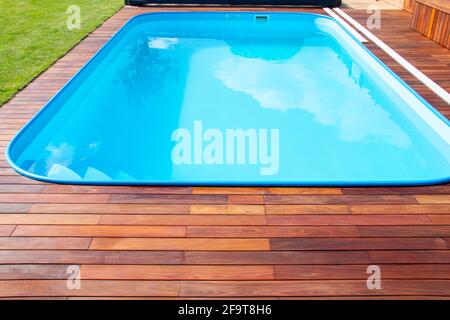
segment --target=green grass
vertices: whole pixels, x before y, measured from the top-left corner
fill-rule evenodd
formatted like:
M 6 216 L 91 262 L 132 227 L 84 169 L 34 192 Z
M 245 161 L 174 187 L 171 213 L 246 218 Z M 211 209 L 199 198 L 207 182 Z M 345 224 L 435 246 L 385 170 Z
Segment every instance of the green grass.
M 123 6 L 123 0 L 0 0 L 0 106 L 10 99 L 17 92 L 38 75 L 66 53 L 70 49 Z M 81 10 L 81 28 L 70 31 L 66 25 L 67 16 L 66 11 L 70 5 L 78 5 Z

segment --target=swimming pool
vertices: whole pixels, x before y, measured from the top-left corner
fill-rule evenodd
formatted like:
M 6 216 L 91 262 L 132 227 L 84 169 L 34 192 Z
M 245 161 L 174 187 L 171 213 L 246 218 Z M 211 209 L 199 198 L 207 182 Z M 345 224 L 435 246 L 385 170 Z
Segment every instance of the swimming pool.
M 322 15 L 302 13 L 269 13 L 241 12 L 187 13 L 145 13 L 131 19 L 17 135 L 7 149 L 7 159 L 14 169 L 25 176 L 49 182 L 77 184 L 210 185 L 253 185 L 294 186 L 325 185 L 412 185 L 448 182 L 450 175 L 450 123 L 394 74 L 333 19 Z

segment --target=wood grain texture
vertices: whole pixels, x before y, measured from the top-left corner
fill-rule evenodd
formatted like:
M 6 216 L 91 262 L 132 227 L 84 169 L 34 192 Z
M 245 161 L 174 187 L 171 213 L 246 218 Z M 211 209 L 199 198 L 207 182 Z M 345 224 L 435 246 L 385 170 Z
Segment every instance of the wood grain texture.
M 59 238 L 41 237 L 0 237 L 0 250 L 6 249 L 11 250 L 34 249 L 38 250 L 43 249 L 87 249 L 91 241 L 91 238 L 75 238 L 63 237 Z
M 185 238 L 180 239 L 170 238 L 94 238 L 90 246 L 90 249 L 95 250 L 221 250 L 225 251 L 244 250 L 270 250 L 270 244 L 268 239 L 239 239 L 235 238 L 231 239 Z M 0 240 L 0 248 L 1 246 L 1 238 Z
M 443 249 L 448 249 L 444 239 L 440 238 L 291 238 L 287 239 L 271 239 L 271 248 L 274 250 L 385 250 L 422 249 L 432 249 L 436 250 Z
M 274 279 L 299 280 L 325 279 L 330 280 L 363 279 L 367 279 L 367 265 L 283 265 L 276 265 L 274 268 Z M 448 280 L 448 272 L 450 265 L 444 264 L 440 265 L 436 264 L 422 265 L 423 264 L 409 265 L 395 265 L 386 264 L 379 265 L 383 279 L 444 279 Z
M 15 236 L 34 236 L 40 237 L 44 236 L 59 237 L 65 236 L 74 237 L 156 237 L 186 237 L 186 227 L 178 226 L 97 226 L 75 226 L 71 225 L 67 226 L 56 225 L 48 226 L 20 225 L 14 231 L 12 235 Z
M 411 187 L 357 188 L 171 187 L 74 186 L 49 184 L 28 179 L 15 173 L 5 161 L 5 148 L 12 137 L 129 18 L 141 13 L 162 10 L 211 10 L 211 8 L 127 8 L 117 13 L 0 109 L 0 281 L 0 298 L 49 298 L 53 299 L 104 298 L 262 298 L 407 299 L 418 298 L 427 299 L 450 298 L 450 185 Z M 411 13 L 396 10 L 382 12 L 382 28 L 373 32 L 395 50 L 444 88 L 450 91 L 450 51 L 410 29 Z M 450 107 L 371 42 L 365 45 L 404 80 L 445 116 L 450 117 Z M 382 276 L 382 290 L 368 290 L 366 284 L 368 265 L 380 265 Z M 66 288 L 67 269 L 71 265 L 81 266 L 82 290 L 70 290 Z M 364 10 L 344 10 L 357 20 L 364 24 L 369 14 Z M 325 13 L 320 9 L 269 9 L 276 10 L 303 11 Z M 241 8 L 238 10 L 268 10 L 263 8 Z
M 418 0 L 414 1 L 412 10 L 413 16 L 411 20 L 411 28 L 438 43 L 444 47 L 450 48 L 450 1 L 446 0 Z
M 108 280 L 109 279 L 132 280 L 164 280 L 168 279 L 177 280 L 274 280 L 274 272 L 272 266 L 188 266 L 182 265 L 176 266 L 120 265 L 85 265 L 80 269 L 84 279 Z
M 413 12 L 415 2 L 417 1 L 415 0 L 404 0 L 403 4 L 403 8 L 407 11 L 411 13 Z

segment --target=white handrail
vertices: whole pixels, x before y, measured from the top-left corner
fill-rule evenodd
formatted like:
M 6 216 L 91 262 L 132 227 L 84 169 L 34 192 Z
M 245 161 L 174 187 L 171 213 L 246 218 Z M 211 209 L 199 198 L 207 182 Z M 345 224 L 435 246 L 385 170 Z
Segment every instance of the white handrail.
M 339 8 L 335 8 L 334 11 L 336 12 L 356 28 L 370 40 L 383 50 L 397 62 L 401 65 L 409 72 L 418 79 L 440 97 L 450 105 L 450 94 L 427 76 L 410 63 L 391 48 L 387 45 L 381 40 Z
M 369 42 L 363 37 L 353 28 L 345 21 L 333 12 L 331 9 L 327 8 L 323 8 L 323 10 L 337 21 L 346 29 L 358 39 L 358 41 L 363 42 Z

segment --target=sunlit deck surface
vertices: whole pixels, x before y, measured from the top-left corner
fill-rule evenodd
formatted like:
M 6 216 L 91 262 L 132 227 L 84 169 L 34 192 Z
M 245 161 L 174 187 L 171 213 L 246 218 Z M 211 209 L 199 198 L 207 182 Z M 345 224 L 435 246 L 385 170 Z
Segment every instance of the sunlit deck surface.
M 5 147 L 12 137 L 45 103 L 130 17 L 143 12 L 176 9 L 172 8 L 125 8 L 114 16 L 0 109 L 0 297 L 84 298 L 88 297 L 211 298 L 215 297 L 336 298 L 360 297 L 391 298 L 450 298 L 450 185 L 408 188 L 262 188 L 114 187 L 57 185 L 41 183 L 16 174 L 5 161 Z M 444 88 L 450 90 L 450 51 L 409 29 L 410 14 L 404 11 L 382 11 L 382 29 L 373 31 L 384 41 Z M 429 102 L 449 118 L 450 107 L 372 43 L 366 45 Z M 369 290 L 366 285 L 367 267 L 372 264 L 380 265 L 382 273 L 382 290 Z M 66 289 L 67 269 L 68 265 L 80 265 L 82 282 L 79 290 Z M 347 13 L 362 23 L 368 18 L 365 10 L 346 9 Z M 288 9 L 292 11 L 324 12 L 320 9 Z

